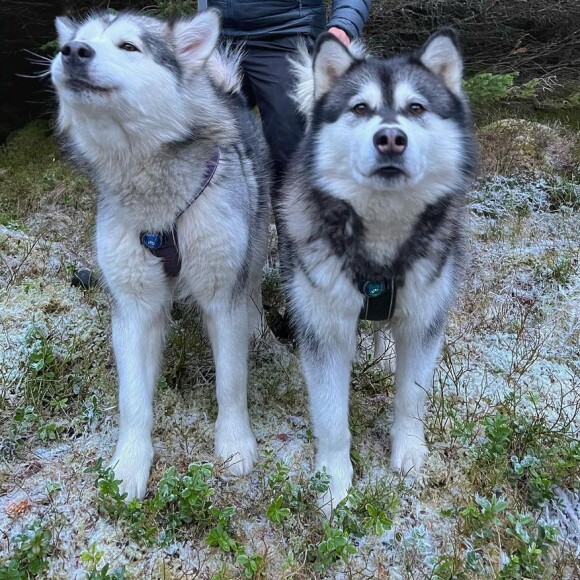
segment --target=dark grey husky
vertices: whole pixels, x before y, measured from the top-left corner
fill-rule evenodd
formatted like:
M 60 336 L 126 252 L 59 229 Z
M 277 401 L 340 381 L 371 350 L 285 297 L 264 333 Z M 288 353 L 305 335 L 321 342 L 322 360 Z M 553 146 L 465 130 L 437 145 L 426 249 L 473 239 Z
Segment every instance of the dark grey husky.
M 465 192 L 474 171 L 475 152 L 469 108 L 461 89 L 462 61 L 455 33 L 444 29 L 430 37 L 418 53 L 381 60 L 348 50 L 329 34 L 319 38 L 313 58 L 295 64 L 301 82 L 298 96 L 310 126 L 288 173 L 278 210 L 281 216 L 281 255 L 287 296 L 309 394 L 317 447 L 316 470 L 326 469 L 332 477 L 330 495 L 321 499 L 327 511 L 346 496 L 352 477 L 348 416 L 349 378 L 355 350 L 358 317 L 376 321 L 375 346 L 377 355 L 386 349 L 381 327 L 390 326 L 396 351 L 396 391 L 391 439 L 391 466 L 402 473 L 418 472 L 427 453 L 423 425 L 425 395 L 431 386 L 433 368 L 441 345 L 447 313 L 457 290 L 465 257 Z

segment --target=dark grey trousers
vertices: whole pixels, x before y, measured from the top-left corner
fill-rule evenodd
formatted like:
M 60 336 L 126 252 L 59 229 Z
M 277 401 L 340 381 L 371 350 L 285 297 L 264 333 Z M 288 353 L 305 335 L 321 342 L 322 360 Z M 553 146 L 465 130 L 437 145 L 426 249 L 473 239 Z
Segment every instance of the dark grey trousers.
M 289 70 L 288 57 L 294 53 L 299 36 L 267 40 L 247 40 L 244 44 L 245 58 L 241 61 L 244 74 L 243 89 L 251 107 L 257 106 L 260 113 L 263 130 L 273 159 L 275 182 L 273 196 L 276 197 L 280 182 L 289 159 L 294 151 L 304 132 L 304 121 L 301 115 L 297 112 L 296 107 L 290 96 L 293 84 L 293 79 Z M 308 42 L 311 48 L 314 41 L 307 37 Z

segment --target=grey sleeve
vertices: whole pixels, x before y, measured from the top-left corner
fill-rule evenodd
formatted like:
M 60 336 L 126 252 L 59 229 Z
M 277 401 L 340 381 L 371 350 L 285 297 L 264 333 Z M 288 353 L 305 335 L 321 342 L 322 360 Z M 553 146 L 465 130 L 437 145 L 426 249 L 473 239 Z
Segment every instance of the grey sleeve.
M 334 26 L 343 29 L 352 38 L 357 38 L 361 36 L 363 31 L 364 25 L 369 15 L 371 4 L 371 0 L 333 0 L 331 14 L 327 24 L 327 29 Z

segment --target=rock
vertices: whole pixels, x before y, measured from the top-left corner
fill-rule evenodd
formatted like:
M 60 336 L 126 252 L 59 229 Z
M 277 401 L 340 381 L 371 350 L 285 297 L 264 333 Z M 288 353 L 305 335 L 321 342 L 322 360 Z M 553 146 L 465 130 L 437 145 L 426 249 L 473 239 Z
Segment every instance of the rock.
M 99 283 L 99 277 L 95 273 L 88 269 L 84 268 L 76 271 L 73 275 L 71 279 L 71 285 L 74 287 L 79 287 L 83 289 L 89 289 L 97 287 Z

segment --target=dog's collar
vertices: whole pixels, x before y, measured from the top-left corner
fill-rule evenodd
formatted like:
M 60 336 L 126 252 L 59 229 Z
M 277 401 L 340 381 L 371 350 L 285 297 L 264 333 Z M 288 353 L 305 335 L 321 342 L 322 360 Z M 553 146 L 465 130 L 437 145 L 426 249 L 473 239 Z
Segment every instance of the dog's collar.
M 188 203 L 177 215 L 173 223 L 171 231 L 142 231 L 140 234 L 140 243 L 146 248 L 155 256 L 161 258 L 166 275 L 170 277 L 175 277 L 179 274 L 181 267 L 181 260 L 179 253 L 176 223 L 183 213 L 200 197 L 211 181 L 215 173 L 221 157 L 220 151 L 217 146 L 214 152 L 206 167 L 201 186 L 193 197 Z
M 363 295 L 364 299 L 364 303 L 358 318 L 363 320 L 380 321 L 390 319 L 393 315 L 396 304 L 397 287 L 402 283 L 402 277 L 395 275 L 376 281 L 363 279 L 358 281 L 358 289 Z

